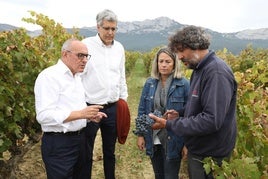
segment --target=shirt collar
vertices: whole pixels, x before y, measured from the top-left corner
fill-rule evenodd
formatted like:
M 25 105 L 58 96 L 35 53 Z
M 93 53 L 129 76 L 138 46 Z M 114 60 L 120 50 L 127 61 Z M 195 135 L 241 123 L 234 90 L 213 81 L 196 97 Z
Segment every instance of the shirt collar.
M 59 59 L 57 63 L 57 64 L 59 67 L 60 71 L 64 74 L 69 74 L 73 76 L 73 74 L 66 64 L 60 59 Z

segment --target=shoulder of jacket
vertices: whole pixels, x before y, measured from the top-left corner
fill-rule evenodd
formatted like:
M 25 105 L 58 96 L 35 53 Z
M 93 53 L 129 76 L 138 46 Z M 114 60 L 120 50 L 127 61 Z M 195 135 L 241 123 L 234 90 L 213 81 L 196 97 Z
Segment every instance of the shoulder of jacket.
M 189 80 L 183 77 L 179 79 L 177 78 L 175 78 L 173 83 L 178 85 L 182 85 L 189 84 Z
M 148 77 L 150 78 L 147 78 L 146 82 L 149 83 L 155 83 L 159 80 L 157 79 L 152 77 Z

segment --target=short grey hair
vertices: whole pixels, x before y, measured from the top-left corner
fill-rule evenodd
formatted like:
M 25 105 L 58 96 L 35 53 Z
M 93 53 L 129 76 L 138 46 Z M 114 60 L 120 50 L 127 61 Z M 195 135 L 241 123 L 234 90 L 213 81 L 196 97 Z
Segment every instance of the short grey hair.
M 102 25 L 103 21 L 106 20 L 112 22 L 118 22 L 117 15 L 112 11 L 108 9 L 106 9 L 102 11 L 97 14 L 96 19 L 98 25 Z
M 67 39 L 63 44 L 61 50 L 62 51 L 66 50 L 70 50 L 70 48 L 72 44 L 72 42 L 77 41 L 81 41 L 75 38 L 70 38 L 72 39 Z
M 172 52 L 170 48 L 166 47 L 161 47 L 163 48 L 160 48 L 158 52 L 156 54 L 152 64 L 152 68 L 151 75 L 153 78 L 160 79 L 161 74 L 159 73 L 158 66 L 158 60 L 159 56 L 161 53 L 165 53 L 171 57 L 173 59 L 174 63 L 174 67 L 173 72 L 174 70 L 174 76 L 172 77 L 180 79 L 181 77 L 182 79 L 181 64 L 181 63 L 177 58 L 176 54 Z

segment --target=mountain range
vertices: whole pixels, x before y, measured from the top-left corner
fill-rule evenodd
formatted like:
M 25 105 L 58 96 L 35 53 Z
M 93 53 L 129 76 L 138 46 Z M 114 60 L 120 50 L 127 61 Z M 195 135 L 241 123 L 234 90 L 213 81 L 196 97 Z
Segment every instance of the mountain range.
M 120 20 L 118 23 L 118 30 L 116 36 L 116 40 L 120 41 L 124 46 L 126 50 L 131 51 L 142 51 L 140 52 L 149 51 L 158 46 L 167 45 L 169 36 L 176 32 L 179 29 L 189 24 L 182 24 L 171 19 L 167 17 L 159 17 L 155 19 L 147 19 L 143 21 L 121 22 Z M 240 51 L 244 49 L 250 44 L 253 48 L 268 48 L 268 28 L 256 29 L 249 29 L 241 31 L 230 33 L 222 33 L 214 31 L 203 26 L 212 37 L 210 49 L 217 51 L 226 48 L 233 54 L 239 54 Z M 93 27 L 86 27 L 78 28 L 79 34 L 85 37 L 92 36 L 96 35 L 97 31 L 95 26 Z M 0 24 L 0 31 L 16 29 L 17 27 L 6 24 Z M 28 35 L 34 36 L 38 35 L 42 32 L 39 29 L 34 31 L 28 31 Z M 73 28 L 66 28 L 67 32 L 72 32 Z

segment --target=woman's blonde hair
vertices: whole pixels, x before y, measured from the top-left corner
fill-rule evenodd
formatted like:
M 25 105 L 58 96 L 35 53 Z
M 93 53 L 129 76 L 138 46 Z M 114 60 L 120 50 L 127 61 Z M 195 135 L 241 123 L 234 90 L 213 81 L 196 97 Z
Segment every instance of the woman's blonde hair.
M 176 54 L 171 51 L 170 48 L 169 48 L 165 46 L 165 47 L 160 48 L 158 52 L 157 52 L 153 61 L 152 66 L 151 75 L 153 78 L 160 79 L 161 74 L 159 73 L 158 66 L 158 60 L 159 56 L 161 53 L 165 53 L 170 56 L 173 60 L 174 61 L 174 65 L 173 69 L 174 75 L 173 77 L 178 79 L 182 78 L 181 65 L 181 63 L 177 58 Z

